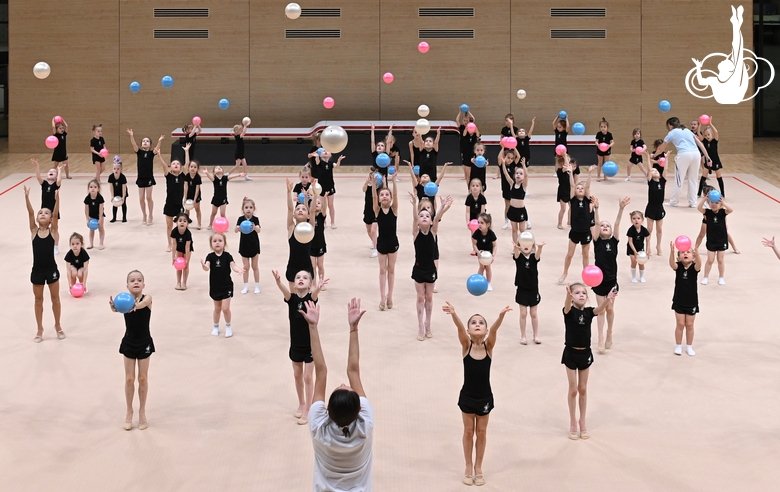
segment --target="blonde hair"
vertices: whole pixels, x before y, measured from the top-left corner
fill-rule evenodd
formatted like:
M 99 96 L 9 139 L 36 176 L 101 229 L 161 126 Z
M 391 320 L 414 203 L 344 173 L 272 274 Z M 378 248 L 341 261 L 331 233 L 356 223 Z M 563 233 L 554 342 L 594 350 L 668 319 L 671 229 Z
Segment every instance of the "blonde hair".
M 100 193 L 101 189 L 101 185 L 99 181 L 96 179 L 91 179 L 88 183 L 88 191 L 91 184 L 95 183 L 97 185 L 98 189 L 98 193 Z
M 242 201 L 242 211 L 244 206 L 247 203 L 251 203 L 254 210 L 256 210 L 257 209 L 254 200 L 247 197 L 244 197 Z
M 234 134 L 240 134 L 240 133 L 242 130 L 243 126 L 241 125 L 234 125 L 233 130 Z
M 137 273 L 141 276 L 143 282 L 145 279 L 143 273 L 138 270 L 131 270 L 127 275 L 126 282 L 129 282 L 129 278 L 133 273 Z
M 218 236 L 222 236 L 223 240 L 225 247 L 224 249 L 227 249 L 227 241 L 226 237 L 224 233 L 214 232 L 209 238 L 209 246 L 212 251 L 213 251 L 213 247 L 212 242 L 214 237 Z
M 642 212 L 638 210 L 634 210 L 636 211 L 632 211 L 629 215 L 629 216 L 632 220 L 636 214 L 637 215 L 643 220 L 644 220 L 644 216 Z

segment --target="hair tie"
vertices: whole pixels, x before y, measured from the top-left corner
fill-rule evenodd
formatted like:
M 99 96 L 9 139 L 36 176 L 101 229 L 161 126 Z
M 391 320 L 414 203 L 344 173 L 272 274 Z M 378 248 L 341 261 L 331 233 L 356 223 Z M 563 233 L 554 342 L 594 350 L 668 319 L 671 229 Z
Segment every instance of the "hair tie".
M 121 158 L 117 155 L 115 155 L 113 159 L 113 162 L 116 164 L 120 164 L 122 163 Z

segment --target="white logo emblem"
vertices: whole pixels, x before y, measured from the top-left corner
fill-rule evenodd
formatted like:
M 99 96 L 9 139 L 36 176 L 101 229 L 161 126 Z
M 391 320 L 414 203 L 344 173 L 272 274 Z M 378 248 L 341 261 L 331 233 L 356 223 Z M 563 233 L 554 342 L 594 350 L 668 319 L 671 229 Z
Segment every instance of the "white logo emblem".
M 611 251 L 611 245 L 607 244 L 606 247 L 606 251 Z
M 220 267 L 220 261 L 218 258 L 215 265 L 216 267 Z
M 489 409 L 489 403 L 486 403 L 483 410 L 483 413 L 488 413 Z
M 712 97 L 720 104 L 737 104 L 752 99 L 762 89 L 772 83 L 775 73 L 774 68 L 770 62 L 744 47 L 744 41 L 741 32 L 744 8 L 740 6 L 736 9 L 732 6 L 732 16 L 730 20 L 732 27 L 732 52 L 728 55 L 721 53 L 713 53 L 708 55 L 702 60 L 692 59 L 695 65 L 687 74 L 685 78 L 685 85 L 689 93 L 695 97 L 704 99 Z M 758 65 L 761 60 L 769 67 L 768 80 L 762 85 L 758 85 L 763 81 L 756 81 L 754 93 L 746 98 L 750 80 L 757 74 Z M 702 68 L 709 58 L 722 59 L 717 65 L 717 72 Z M 701 95 L 696 92 L 706 92 L 708 87 L 712 90 L 710 95 Z
M 581 315 L 579 317 L 579 324 L 584 324 L 584 317 L 585 316 Z
M 146 352 L 147 354 L 150 353 L 150 346 L 149 344 L 146 348 Z

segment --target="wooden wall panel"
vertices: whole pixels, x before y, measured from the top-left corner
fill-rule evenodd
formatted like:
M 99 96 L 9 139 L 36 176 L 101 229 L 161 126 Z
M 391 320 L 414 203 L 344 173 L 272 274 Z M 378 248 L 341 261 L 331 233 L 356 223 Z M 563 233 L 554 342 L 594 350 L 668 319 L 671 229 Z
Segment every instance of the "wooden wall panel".
M 341 8 L 341 18 L 300 18 L 292 21 L 284 16 L 284 2 L 251 0 L 251 33 L 250 37 L 251 91 L 252 118 L 254 126 L 308 127 L 320 120 L 335 119 L 375 119 L 379 113 L 379 0 L 322 0 L 303 6 L 313 8 Z M 285 29 L 341 29 L 341 39 L 285 39 Z M 325 97 L 334 97 L 335 107 L 329 111 L 321 103 Z
M 381 68 L 376 76 L 381 83 L 381 119 L 418 119 L 416 108 L 421 104 L 427 104 L 431 110 L 430 119 L 454 119 L 462 102 L 469 105 L 483 133 L 497 133 L 503 125 L 503 116 L 509 110 L 510 74 L 510 18 L 506 14 L 510 4 L 509 0 L 401 0 L 381 3 Z M 475 7 L 475 17 L 418 17 L 418 7 Z M 418 39 L 418 29 L 474 29 L 475 39 Z M 381 82 L 381 73 L 392 72 L 395 76 L 394 82 L 388 85 Z M 430 51 L 424 54 L 418 53 L 417 46 L 420 41 L 426 41 L 430 46 Z
M 672 0 L 655 0 L 642 2 L 643 35 L 642 54 L 642 83 L 643 125 L 648 136 L 661 139 L 666 134 L 665 121 L 669 116 L 677 116 L 687 125 L 701 114 L 713 115 L 713 121 L 720 133 L 719 149 L 721 154 L 736 153 L 753 153 L 753 100 L 734 105 L 722 105 L 711 99 L 699 99 L 689 94 L 685 87 L 684 80 L 687 73 L 694 65 L 691 59 L 701 60 L 709 54 L 717 52 L 729 54 L 731 50 L 732 26 L 729 20 L 731 16 L 731 5 L 736 6 L 740 4 L 724 0 L 714 0 L 703 5 L 698 2 L 684 2 Z M 746 48 L 753 49 L 753 4 L 748 2 L 740 2 L 745 7 L 744 22 L 741 30 Z M 669 100 L 673 108 L 668 114 L 661 113 L 657 107 L 659 100 Z M 715 62 L 704 67 L 714 69 Z
M 69 125 L 68 148 L 70 153 L 88 152 L 92 124 L 102 123 L 108 147 L 113 151 L 119 134 L 118 77 L 118 42 L 119 0 L 72 0 L 67 2 L 51 0 L 9 1 L 9 151 L 14 152 L 47 152 L 43 142 L 51 132 L 51 118 L 57 114 L 62 115 Z M 33 76 L 32 68 L 38 61 L 46 61 L 53 71 L 47 79 L 39 80 Z

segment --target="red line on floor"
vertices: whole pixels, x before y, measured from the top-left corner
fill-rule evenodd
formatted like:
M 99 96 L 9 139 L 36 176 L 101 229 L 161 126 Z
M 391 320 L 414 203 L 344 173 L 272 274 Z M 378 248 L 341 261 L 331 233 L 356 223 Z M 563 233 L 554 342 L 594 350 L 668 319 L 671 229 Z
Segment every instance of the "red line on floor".
M 746 186 L 774 201 L 779 204 L 780 204 L 780 200 L 779 200 L 764 192 L 751 185 L 737 177 L 733 176 L 731 177 Z
M 24 183 L 28 180 L 32 178 L 32 176 L 28 176 L 28 177 L 12 186 L 4 191 L 0 192 L 0 196 L 1 196 L 12 190 L 20 185 Z

